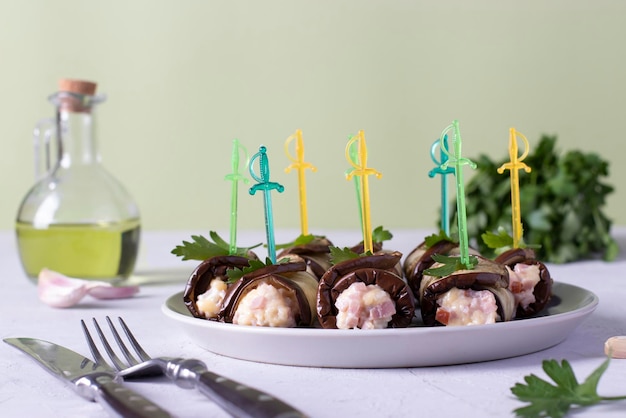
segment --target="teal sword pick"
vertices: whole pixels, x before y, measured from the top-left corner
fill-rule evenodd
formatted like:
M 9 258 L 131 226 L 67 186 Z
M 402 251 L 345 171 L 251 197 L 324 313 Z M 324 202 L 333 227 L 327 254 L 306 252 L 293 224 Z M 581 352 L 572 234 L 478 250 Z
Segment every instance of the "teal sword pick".
M 434 178 L 437 174 L 441 175 L 441 230 L 448 236 L 450 236 L 449 228 L 450 228 L 448 204 L 448 185 L 447 174 L 454 174 L 454 168 L 448 167 L 442 170 L 441 165 L 447 162 L 449 158 L 447 154 L 443 151 L 443 147 L 448 148 L 447 135 L 444 135 L 443 140 L 438 139 L 432 144 L 430 153 L 432 161 L 436 164 L 436 167 L 430 170 L 428 174 L 429 178 Z M 437 160 L 436 153 L 437 148 L 440 148 L 440 161 Z
M 268 255 L 272 263 L 276 264 L 276 255 L 274 231 L 271 195 L 271 190 L 276 190 L 279 192 L 284 192 L 284 186 L 278 183 L 270 181 L 270 176 L 269 163 L 267 154 L 267 150 L 265 146 L 260 146 L 259 152 L 253 155 L 249 163 L 249 171 L 252 178 L 258 182 L 250 188 L 249 192 L 252 196 L 259 190 L 263 192 L 264 196 L 265 219 L 266 235 L 268 250 Z M 255 174 L 253 165 L 258 158 L 259 162 L 259 175 Z

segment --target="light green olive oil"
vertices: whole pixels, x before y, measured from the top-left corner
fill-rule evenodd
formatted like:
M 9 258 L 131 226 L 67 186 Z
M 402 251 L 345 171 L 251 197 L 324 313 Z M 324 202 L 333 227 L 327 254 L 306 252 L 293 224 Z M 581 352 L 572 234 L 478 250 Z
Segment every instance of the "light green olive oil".
M 47 268 L 71 277 L 112 281 L 118 281 L 128 277 L 133 271 L 139 247 L 140 227 L 138 218 L 120 223 L 100 224 L 54 224 L 45 229 L 36 228 L 32 224 L 17 222 L 16 227 L 17 241 L 22 265 L 29 278 L 36 280 L 41 269 Z

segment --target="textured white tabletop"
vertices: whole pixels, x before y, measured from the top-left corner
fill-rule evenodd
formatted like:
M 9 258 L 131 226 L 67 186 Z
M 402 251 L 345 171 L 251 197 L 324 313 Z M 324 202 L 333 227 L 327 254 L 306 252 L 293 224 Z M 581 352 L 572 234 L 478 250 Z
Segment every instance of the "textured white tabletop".
M 600 300 L 597 310 L 560 344 L 540 352 L 514 358 L 471 364 L 438 367 L 394 369 L 336 369 L 281 366 L 237 360 L 207 352 L 192 343 L 177 323 L 163 315 L 161 307 L 167 297 L 183 289 L 189 274 L 197 264 L 193 261 L 184 262 L 169 253 L 173 247 L 197 231 L 149 231 L 143 233 L 136 279 L 142 282 L 140 293 L 132 299 L 104 301 L 86 298 L 77 306 L 67 309 L 55 309 L 42 304 L 37 297 L 36 286 L 28 281 L 21 269 L 12 232 L 0 232 L 0 296 L 0 337 L 34 337 L 58 343 L 86 355 L 88 351 L 78 321 L 95 317 L 103 320 L 105 316 L 123 316 L 150 354 L 200 358 L 213 371 L 263 389 L 283 399 L 312 417 L 348 417 L 451 416 L 502 417 L 513 416 L 512 410 L 523 405 L 511 395 L 510 388 L 530 373 L 546 378 L 540 366 L 543 359 L 569 359 L 579 380 L 586 378 L 604 360 L 603 343 L 611 336 L 626 334 L 626 229 L 617 228 L 614 233 L 624 250 L 617 261 L 609 263 L 597 261 L 548 266 L 554 280 L 579 286 L 596 294 Z M 25 355 L 6 344 L 0 344 L 0 417 L 107 417 L 107 413 L 97 404 L 83 400 Z M 198 392 L 179 388 L 163 379 L 127 383 L 179 417 L 224 417 L 228 415 Z M 626 360 L 614 359 L 600 381 L 598 392 L 604 396 L 626 395 Z M 406 253 L 416 246 L 430 231 L 394 231 L 394 239 L 384 246 Z M 576 413 L 576 417 L 623 417 L 626 413 L 626 401 L 595 406 Z M 311 231 L 317 234 L 325 234 L 338 246 L 351 245 L 358 241 L 358 233 L 341 231 Z M 239 243 L 263 242 L 264 233 L 240 233 Z M 297 231 L 278 231 L 277 242 L 287 242 L 297 235 Z M 446 347 L 432 347 L 444 351 Z

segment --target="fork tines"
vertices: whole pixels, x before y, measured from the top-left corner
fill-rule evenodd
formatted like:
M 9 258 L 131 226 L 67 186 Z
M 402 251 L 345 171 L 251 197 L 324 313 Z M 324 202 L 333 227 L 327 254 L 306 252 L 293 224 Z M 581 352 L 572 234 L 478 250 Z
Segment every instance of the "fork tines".
M 96 331 L 103 346 L 115 369 L 120 371 L 130 366 L 137 365 L 140 361 L 135 358 L 122 339 L 111 319 L 107 315 L 106 320 L 113 336 L 128 364 L 125 364 L 117 355 L 111 346 L 103 331 L 95 318 L 92 319 Z M 118 317 L 120 325 L 126 336 L 130 344 L 142 361 L 150 358 L 134 337 L 130 330 L 121 317 Z M 100 364 L 108 364 L 98 349 L 84 321 L 85 320 L 81 320 L 82 327 L 91 352 L 96 362 Z

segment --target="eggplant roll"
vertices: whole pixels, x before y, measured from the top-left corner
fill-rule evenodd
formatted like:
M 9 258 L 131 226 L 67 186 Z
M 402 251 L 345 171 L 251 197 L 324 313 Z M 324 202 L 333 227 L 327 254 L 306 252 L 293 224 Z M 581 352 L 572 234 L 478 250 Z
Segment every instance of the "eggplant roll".
M 545 265 L 536 259 L 533 249 L 524 249 L 518 248 L 506 251 L 498 256 L 495 261 L 506 266 L 509 274 L 509 289 L 515 297 L 516 307 L 516 317 L 523 318 L 531 316 L 538 313 L 545 308 L 551 298 L 553 281 L 549 272 Z
M 278 327 L 285 327 L 308 326 L 312 325 L 315 319 L 315 305 L 318 282 L 314 276 L 306 271 L 308 265 L 301 259 L 297 262 L 292 262 L 270 265 L 244 275 L 236 282 L 229 287 L 226 293 L 217 320 L 224 322 L 242 325 Z
M 313 241 L 307 244 L 291 247 L 284 250 L 277 255 L 277 260 L 288 257 L 293 254 L 297 255 L 303 259 L 315 277 L 319 280 L 326 271 L 331 267 L 330 256 L 330 248 L 333 244 L 329 240 L 324 237 L 318 237 L 316 236 Z
M 420 284 L 422 280 L 424 270 L 429 268 L 435 263 L 431 256 L 435 254 L 447 255 L 457 244 L 448 240 L 442 240 L 429 247 L 423 242 L 407 255 L 403 264 L 403 272 L 408 284 L 417 300 L 419 300 L 420 288 Z
M 372 242 L 372 254 L 381 254 L 385 253 L 389 254 L 395 252 L 391 250 L 383 249 L 383 242 Z M 364 254 L 364 244 L 362 240 L 361 242 L 354 246 L 349 249 L 356 254 Z M 401 259 L 396 264 L 393 269 L 398 276 L 403 277 L 403 269 Z
M 424 324 L 429 326 L 438 325 L 474 325 L 513 320 L 515 309 L 514 297 L 508 289 L 508 272 L 503 265 L 477 255 L 478 263 L 472 270 L 458 270 L 447 276 L 439 277 L 424 275 L 421 283 L 420 292 L 421 313 Z M 439 267 L 439 263 L 434 263 L 431 268 Z
M 227 270 L 233 268 L 237 268 L 242 269 L 248 266 L 250 259 L 256 259 L 256 255 L 251 253 L 250 258 L 238 256 L 229 255 L 223 256 L 215 256 L 204 261 L 195 268 L 187 282 L 184 292 L 183 297 L 185 305 L 194 317 L 206 319 L 215 319 L 220 309 L 228 286 L 227 283 L 228 278 L 226 274 Z
M 345 329 L 360 328 L 364 329 L 381 328 L 401 328 L 410 326 L 415 313 L 415 305 L 413 295 L 407 284 L 394 272 L 395 268 L 402 256 L 401 252 L 381 253 L 360 257 L 341 262 L 333 266 L 325 273 L 320 281 L 317 296 L 317 315 L 322 327 Z

